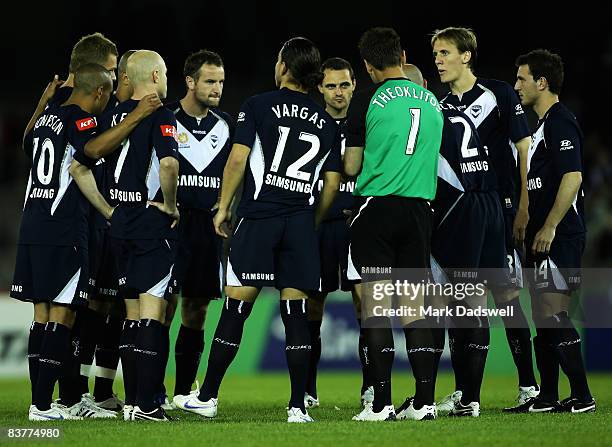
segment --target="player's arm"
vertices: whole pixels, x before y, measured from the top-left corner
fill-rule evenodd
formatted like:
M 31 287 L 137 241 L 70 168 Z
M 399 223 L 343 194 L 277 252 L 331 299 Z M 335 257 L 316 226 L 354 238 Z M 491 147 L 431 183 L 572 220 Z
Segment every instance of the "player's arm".
M 582 180 L 582 174 L 579 170 L 575 172 L 568 172 L 563 175 L 555 200 L 554 204 L 546 219 L 545 223 L 535 236 L 533 244 L 531 248 L 535 252 L 539 252 L 546 253 L 550 251 L 550 247 L 555 235 L 556 228 L 572 205 L 577 196 Z
M 344 170 L 345 174 L 349 177 L 353 177 L 358 175 L 362 167 L 364 147 L 346 147 L 344 157 Z
M 114 209 L 113 207 L 109 205 L 98 189 L 94 176 L 90 168 L 80 163 L 74 158 L 68 171 L 85 197 L 95 208 L 99 212 L 109 221 L 112 216 Z
M 339 172 L 329 171 L 324 172 L 324 180 L 322 189 L 319 198 L 319 202 L 315 212 L 315 225 L 317 228 L 324 218 L 332 205 L 340 186 L 341 179 L 341 175 Z
M 163 204 L 151 202 L 148 203 L 155 206 L 161 211 L 169 215 L 174 220 L 170 228 L 174 228 L 178 223 L 180 217 L 176 201 L 178 183 L 179 163 L 177 159 L 171 156 L 166 156 L 160 160 L 159 176 L 160 180 L 160 185 L 164 201 Z
M 48 103 L 54 95 L 58 86 L 62 84 L 65 81 L 59 80 L 58 75 L 55 75 L 53 79 L 47 86 L 43 93 L 33 114 L 25 129 L 24 134 L 24 139 L 33 128 L 37 119 L 43 112 L 47 106 Z
M 108 155 L 118 148 L 140 122 L 163 105 L 157 94 L 151 94 L 142 98 L 135 109 L 131 112 L 117 125 L 107 130 L 88 142 L 85 146 L 85 154 L 94 159 L 99 159 Z
M 221 187 L 221 194 L 219 200 L 219 208 L 213 220 L 216 233 L 225 238 L 229 237 L 226 226 L 231 221 L 231 214 L 230 210 L 233 199 L 239 186 L 243 180 L 247 161 L 252 148 L 242 144 L 236 143 L 233 146 L 224 169 Z
M 528 154 L 530 143 L 530 138 L 526 137 L 515 143 L 519 156 L 519 165 L 521 181 L 521 185 L 519 203 L 517 213 L 514 220 L 513 227 L 513 234 L 514 238 L 518 243 L 522 243 L 524 241 L 526 228 L 529 220 L 529 215 L 528 211 L 529 203 L 527 187 L 527 166 Z

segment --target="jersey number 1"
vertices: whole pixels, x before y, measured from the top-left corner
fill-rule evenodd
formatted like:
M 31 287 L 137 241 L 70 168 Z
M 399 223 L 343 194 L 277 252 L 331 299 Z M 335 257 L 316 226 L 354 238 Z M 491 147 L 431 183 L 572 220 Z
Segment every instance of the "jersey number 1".
M 419 133 L 421 109 L 416 108 L 409 109 L 411 117 L 411 123 L 407 141 L 405 155 L 412 155 L 414 152 Z

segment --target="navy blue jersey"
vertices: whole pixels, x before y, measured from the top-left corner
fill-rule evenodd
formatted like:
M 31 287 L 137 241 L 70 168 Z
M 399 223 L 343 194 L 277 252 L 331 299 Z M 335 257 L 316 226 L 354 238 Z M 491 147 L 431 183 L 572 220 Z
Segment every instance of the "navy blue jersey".
M 176 118 L 169 109 L 162 107 L 140 122 L 119 148 L 106 158 L 107 197 L 112 205 L 117 205 L 111 221 L 111 236 L 121 239 L 176 239 L 176 230 L 169 228 L 173 220 L 153 206 L 147 206 L 147 201 L 164 202 L 160 184 L 159 165 L 160 160 L 166 157 L 177 157 L 178 146 L 176 138 Z M 129 100 L 119 104 L 101 125 L 100 132 L 118 124 L 136 107 L 139 101 Z
M 166 106 L 175 114 L 177 122 L 177 133 L 180 169 L 179 181 L 177 195 L 180 209 L 191 209 L 210 210 L 217 201 L 224 168 L 231 149 L 231 141 L 234 128 L 233 120 L 225 113 L 217 109 L 211 109 L 204 118 L 198 119 L 187 114 L 182 107 L 179 101 Z
M 339 190 L 330 209 L 324 219 L 326 221 L 349 218 L 343 212 L 343 210 L 351 210 L 355 203 L 355 199 L 352 193 L 353 193 L 355 186 L 355 178 L 345 179 L 343 178 L 340 185 Z M 347 118 L 336 120 L 341 130 L 341 156 L 344 157 L 345 146 L 346 138 L 343 131 L 343 129 Z M 317 202 L 323 186 L 323 180 L 321 177 L 318 181 L 318 186 L 314 191 Z
M 465 114 L 459 111 L 453 106 L 449 104 L 440 104 L 443 110 L 444 120 L 443 133 L 438 165 L 438 184 L 435 202 L 438 206 L 452 205 L 463 192 L 481 192 L 495 190 L 497 185 L 495 174 L 490 165 L 490 160 L 481 142 L 477 131 L 474 125 Z
M 83 151 L 84 145 L 92 136 L 97 124 L 95 117 L 76 105 L 48 107 L 37 120 L 33 128 L 24 138 L 24 149 L 32 163 L 26 193 L 19 240 L 20 244 L 32 244 L 87 247 L 87 217 L 88 209 L 87 202 L 69 174 L 69 168 L 74 157 L 83 163 L 88 163 Z M 78 157 L 77 152 L 83 156 Z
M 544 117 L 539 121 L 529 149 L 528 164 L 528 172 L 529 220 L 527 232 L 533 236 L 540 230 L 554 204 L 563 175 L 569 172 L 582 172 L 583 168 L 582 144 L 583 135 L 575 117 L 563 104 L 557 103 L 551 107 Z M 557 236 L 566 235 L 573 235 L 585 233 L 586 229 L 584 218 L 584 193 L 581 186 L 576 198 L 556 229 Z
M 308 211 L 313 211 L 315 199 L 313 195 L 320 172 L 331 171 L 341 172 L 341 137 L 339 128 L 334 119 L 318 104 L 306 94 L 285 88 L 251 97 L 243 104 L 238 117 L 234 143 L 245 145 L 251 148 L 241 201 L 237 211 L 238 217 L 260 218 L 287 215 Z
M 516 93 L 508 83 L 496 80 L 478 78 L 473 88 L 459 97 L 450 93 L 440 102 L 454 105 L 457 109 L 465 113 L 474 124 L 478 131 L 481 142 L 486 149 L 497 178 L 498 188 L 503 210 L 510 212 L 517 206 L 520 187 L 520 177 L 518 173 L 518 154 L 514 143 L 530 135 L 527 120 Z

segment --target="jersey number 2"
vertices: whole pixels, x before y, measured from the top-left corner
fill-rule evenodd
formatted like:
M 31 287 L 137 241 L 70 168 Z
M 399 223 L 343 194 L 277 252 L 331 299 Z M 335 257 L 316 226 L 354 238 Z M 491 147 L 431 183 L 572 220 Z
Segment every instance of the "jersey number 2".
M 301 168 L 315 157 L 319 151 L 320 145 L 319 139 L 316 135 L 304 132 L 300 132 L 299 139 L 310 144 L 310 149 L 295 162 L 290 165 L 287 169 L 286 176 L 304 181 L 309 181 L 311 177 L 310 173 L 298 170 Z M 273 172 L 277 172 L 280 165 L 290 131 L 290 127 L 278 126 L 279 138 L 270 170 Z

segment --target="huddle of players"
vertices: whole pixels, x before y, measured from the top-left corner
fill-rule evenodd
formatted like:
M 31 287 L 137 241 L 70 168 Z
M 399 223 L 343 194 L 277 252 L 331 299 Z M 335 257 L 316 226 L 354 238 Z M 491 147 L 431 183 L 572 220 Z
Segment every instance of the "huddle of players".
M 532 227 L 534 199 L 526 196 L 528 135 L 523 112 L 510 85 L 474 77 L 472 69 L 476 53 L 476 39 L 469 30 L 450 28 L 437 33 L 432 42 L 441 80 L 451 85 L 451 94 L 440 103 L 426 90 L 415 66 L 404 66 L 399 38 L 392 29 L 371 29 L 361 39 L 360 50 L 375 86 L 354 99 L 345 128 L 341 129 L 356 84 L 350 63 L 335 57 L 321 65 L 318 49 L 305 38 L 290 39 L 281 49 L 274 73 L 278 90 L 253 97 L 244 103 L 236 123 L 217 109 L 223 86 L 223 63 L 217 54 L 201 50 L 185 62 L 187 93 L 181 101 L 160 108 L 166 93 L 166 68 L 159 54 L 142 50 L 123 57 L 115 108 L 104 112 L 112 86 L 110 67 L 85 63 L 70 70 L 75 89 L 60 99 L 57 78 L 49 85 L 26 131 L 24 147 L 34 162 L 26 196 L 12 297 L 36 303 L 29 348 L 32 389 L 31 421 L 114 416 L 123 403 L 112 394 L 112 369 L 99 367 L 102 337 L 87 346 L 98 344 L 96 363 L 111 387 L 101 400 L 86 393 L 93 349 L 69 351 L 109 309 L 94 305 L 75 314 L 76 306 L 86 302 L 88 290 L 99 296 L 106 278 L 117 277 L 126 313 L 119 344 L 126 392 L 124 419 L 168 420 L 160 399 L 169 343 L 168 331 L 179 291 L 183 293 L 182 324 L 176 346 L 177 376 L 173 405 L 209 418 L 217 414 L 219 384 L 238 350 L 245 322 L 261 287 L 274 286 L 281 291 L 281 313 L 287 336 L 286 352 L 291 382 L 288 422 L 312 422 L 306 409 L 318 406 L 316 368 L 321 351 L 320 330 L 325 294 L 338 288 L 352 290 L 358 318 L 373 318 L 360 312 L 362 285 L 348 282 L 347 269 L 356 280 L 363 266 L 429 267 L 429 252 L 449 277 L 453 266 L 521 269 L 510 232 L 516 206 L 514 179 L 516 159 L 507 140 L 516 141 L 521 157 L 522 189 L 514 238 L 522 242 L 527 222 L 527 200 L 532 217 L 526 239 L 541 251 L 526 260 L 543 267 L 537 295 L 554 314 L 542 313 L 534 343 L 543 386 L 539 389 L 532 370 L 530 333 L 518 301 L 519 281 L 493 291 L 497 303 L 514 305 L 514 321 L 503 321 L 519 374 L 519 405 L 510 411 L 594 410 L 580 355 L 580 341 L 563 305 L 565 291 L 556 282 L 543 284 L 557 267 L 579 267 L 580 254 L 568 259 L 564 233 L 572 235 L 570 248 L 578 246 L 580 237 L 574 226 L 583 222 L 579 203 L 571 222 L 560 212 L 536 223 L 559 226 L 556 240 Z M 436 369 L 444 343 L 444 322 L 416 320 L 405 325 L 407 348 L 416 382 L 416 394 L 397 410 L 398 419 L 432 419 L 441 407 L 456 415 L 479 416 L 479 393 L 488 345 L 488 322 L 477 320 L 472 327 L 448 329 L 457 390 L 436 407 L 433 401 Z M 397 418 L 389 390 L 394 345 L 389 329 L 361 323 L 359 349 L 363 373 L 362 410 L 355 420 L 385 420 Z M 392 107 L 374 119 L 383 127 L 390 116 L 405 135 L 400 162 L 372 147 L 398 143 L 365 133 L 368 108 L 384 83 L 385 89 L 410 87 L 414 97 L 428 93 L 436 107 L 421 115 L 408 100 L 416 133 Z M 227 263 L 226 298 L 213 340 L 205 380 L 199 391 L 191 392 L 203 346 L 203 324 L 208 300 L 220 296 L 220 244 L 214 233 L 227 238 L 233 200 L 240 183 L 244 183 Z M 533 52 L 519 60 L 517 89 L 528 106 L 561 87 L 548 80 L 560 66 L 546 66 L 559 57 L 543 52 Z M 528 159 L 542 171 L 531 181 L 553 191 L 533 196 L 540 203 L 534 210 L 560 209 L 555 202 L 559 162 L 541 150 Z M 581 172 L 580 133 L 573 119 L 575 134 L 540 132 L 542 145 L 563 134 L 564 175 Z M 380 242 L 377 231 L 396 239 L 399 230 L 386 227 L 389 212 L 408 218 L 417 229 L 410 237 Z M 394 163 L 397 175 L 387 191 L 372 180 L 376 160 Z M 558 404 L 557 380 L 559 362 L 572 383 L 572 397 Z M 416 168 L 426 185 L 414 195 L 408 181 Z M 316 85 L 324 96 L 325 110 L 306 95 Z M 343 171 L 358 176 L 357 182 L 341 177 L 346 132 L 349 137 Z M 88 220 L 84 196 L 103 218 Z M 461 170 L 467 158 L 477 166 L 492 165 L 493 169 Z M 60 378 L 60 402 L 50 402 L 56 379 Z M 558 122 L 564 132 L 571 115 L 564 108 Z M 130 95 L 119 99 L 122 82 L 130 87 Z M 82 379 L 62 386 L 62 379 L 78 376 Z M 50 257 L 61 256 L 65 262 L 49 263 Z M 550 117 L 543 108 L 541 128 Z M 354 209 L 350 230 L 345 220 Z M 535 67 L 547 67 L 536 79 Z M 505 220 L 498 194 L 509 215 Z M 433 200 L 433 223 L 427 201 Z M 86 274 L 88 245 L 90 273 Z

